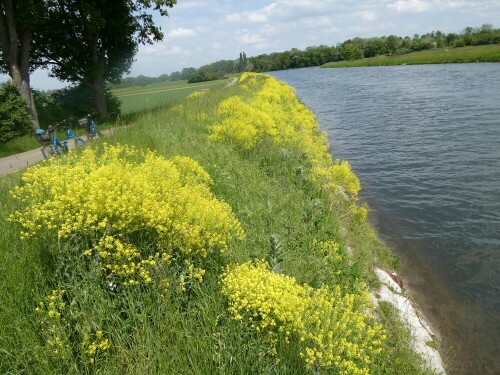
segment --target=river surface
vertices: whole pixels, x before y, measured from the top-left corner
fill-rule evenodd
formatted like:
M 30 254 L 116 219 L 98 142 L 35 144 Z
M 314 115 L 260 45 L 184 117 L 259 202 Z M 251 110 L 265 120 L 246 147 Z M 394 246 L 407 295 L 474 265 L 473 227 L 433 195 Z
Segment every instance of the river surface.
M 410 293 L 442 339 L 442 353 L 451 374 L 500 374 L 500 64 L 469 64 L 328 69 L 311 68 L 270 73 L 294 87 L 300 99 L 316 113 L 319 124 L 328 132 L 333 156 L 349 160 L 363 187 L 361 198 L 371 206 L 371 218 L 382 237 L 402 259 L 402 273 Z

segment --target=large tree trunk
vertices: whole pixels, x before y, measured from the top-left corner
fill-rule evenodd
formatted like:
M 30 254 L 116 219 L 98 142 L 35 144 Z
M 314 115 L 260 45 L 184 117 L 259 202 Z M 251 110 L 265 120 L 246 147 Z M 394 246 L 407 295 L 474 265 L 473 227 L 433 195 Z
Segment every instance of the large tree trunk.
M 103 119 L 108 117 L 108 112 L 106 100 L 105 95 L 105 82 L 104 77 L 105 57 L 103 53 L 99 50 L 98 45 L 97 36 L 93 36 L 93 37 L 89 44 L 92 59 L 95 69 L 92 79 L 89 83 L 94 95 L 94 100 L 96 107 L 97 111 Z
M 39 128 L 38 118 L 30 84 L 30 76 L 29 72 L 30 64 L 29 56 L 32 38 L 32 30 L 28 28 L 18 31 L 16 28 L 16 23 L 14 17 L 14 6 L 12 0 L 2 0 L 2 11 L 0 14 L 0 44 L 12 83 L 26 103 L 28 113 L 32 119 L 34 128 Z
M 105 95 L 105 83 L 102 74 L 91 83 L 91 87 L 94 95 L 94 100 L 96 107 L 97 111 L 100 115 L 103 119 L 108 117 L 108 112 L 106 100 Z

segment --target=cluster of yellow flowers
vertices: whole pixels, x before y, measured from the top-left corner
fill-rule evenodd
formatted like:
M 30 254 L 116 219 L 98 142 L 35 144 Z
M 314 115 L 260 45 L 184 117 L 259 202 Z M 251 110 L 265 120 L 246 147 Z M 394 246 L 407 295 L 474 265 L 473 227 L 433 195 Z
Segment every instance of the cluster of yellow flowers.
M 249 150 L 265 140 L 270 140 L 275 146 L 296 151 L 306 156 L 310 164 L 310 179 L 318 183 L 321 187 L 335 191 L 340 189 L 351 197 L 355 198 L 360 188 L 360 182 L 352 172 L 349 164 L 345 161 L 334 161 L 328 150 L 328 143 L 326 134 L 320 130 L 313 113 L 302 103 L 297 98 L 292 88 L 270 76 L 252 73 L 244 73 L 240 78 L 240 87 L 248 91 L 249 95 L 245 97 L 239 96 L 233 96 L 221 102 L 218 108 L 218 122 L 210 126 L 210 140 L 230 142 L 245 150 Z
M 87 333 L 83 334 L 83 340 L 81 344 L 81 351 L 84 357 L 89 364 L 94 364 L 95 360 L 98 355 L 103 353 L 110 348 L 109 339 L 104 337 L 102 330 L 97 330 L 92 336 Z
M 80 153 L 70 153 L 68 157 L 55 159 L 32 167 L 22 176 L 23 183 L 10 192 L 13 197 L 25 203 L 23 209 L 14 212 L 9 219 L 20 223 L 23 229 L 20 235 L 25 238 L 46 233 L 57 233 L 58 239 L 63 240 L 77 236 L 93 246 L 83 252 L 87 255 L 95 257 L 99 262 L 104 273 L 127 286 L 141 282 L 148 283 L 152 281 L 151 270 L 175 262 L 186 266 L 184 273 L 190 281 L 201 280 L 203 275 L 202 262 L 212 251 L 225 251 L 231 238 L 242 238 L 245 234 L 229 205 L 217 199 L 210 191 L 212 181 L 210 177 L 197 162 L 187 157 L 177 156 L 168 160 L 151 151 L 141 151 L 131 147 L 120 145 L 113 146 L 104 144 L 103 149 L 87 148 Z
M 67 298 L 65 289 L 55 289 L 47 296 L 44 301 L 40 301 L 34 311 L 41 317 L 42 334 L 45 340 L 45 344 L 41 348 L 41 354 L 54 359 L 65 359 L 70 355 L 72 346 L 69 333 L 70 325 L 68 322 L 69 317 L 75 314 L 63 299 Z M 97 330 L 92 336 L 84 332 L 82 341 L 79 346 L 81 355 L 88 363 L 93 364 L 98 355 L 104 352 L 110 348 L 109 339 L 105 338 L 101 330 Z
M 339 287 L 329 288 L 325 286 L 315 289 L 305 285 L 299 285 L 293 277 L 271 272 L 267 263 L 263 259 L 238 265 L 229 266 L 223 275 L 222 282 L 222 291 L 229 301 L 229 311 L 235 320 L 243 321 L 256 331 L 264 333 L 274 347 L 279 337 L 283 336 L 286 343 L 294 339 L 300 343 L 302 356 L 308 368 L 317 367 L 335 368 L 338 373 L 347 375 L 368 374 L 368 368 L 373 356 L 381 351 L 381 345 L 385 337 L 381 326 L 374 321 L 369 296 L 362 284 L 355 293 L 345 293 Z
M 203 96 L 207 94 L 208 90 L 202 90 L 200 91 L 196 91 L 190 94 L 185 98 L 187 99 L 194 99 Z
M 62 289 L 52 290 L 51 294 L 46 297 L 44 301 L 40 301 L 34 311 L 41 317 L 41 321 L 45 340 L 45 344 L 42 348 L 43 355 L 54 358 L 65 358 L 68 354 L 70 350 L 70 346 L 65 334 L 64 323 L 63 319 L 61 319 L 67 308 L 64 298 L 66 291 Z

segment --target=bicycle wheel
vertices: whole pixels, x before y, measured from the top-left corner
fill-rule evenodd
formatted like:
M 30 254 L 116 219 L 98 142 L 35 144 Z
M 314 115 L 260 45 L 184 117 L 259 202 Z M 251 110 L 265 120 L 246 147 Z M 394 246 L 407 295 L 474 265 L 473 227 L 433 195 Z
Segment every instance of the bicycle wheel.
M 41 150 L 43 156 L 46 160 L 50 158 L 53 154 L 51 147 L 51 145 L 46 145 L 42 147 Z
M 89 129 L 86 129 L 87 142 L 88 141 L 92 141 L 94 137 L 94 136 L 93 132 Z
M 81 139 L 82 138 L 76 137 L 74 141 L 75 143 L 75 147 L 85 146 L 85 142 Z
M 59 150 L 58 146 L 52 145 L 54 144 L 48 144 L 50 145 L 45 145 L 41 150 L 43 155 L 46 160 L 50 158 L 59 154 L 60 153 Z

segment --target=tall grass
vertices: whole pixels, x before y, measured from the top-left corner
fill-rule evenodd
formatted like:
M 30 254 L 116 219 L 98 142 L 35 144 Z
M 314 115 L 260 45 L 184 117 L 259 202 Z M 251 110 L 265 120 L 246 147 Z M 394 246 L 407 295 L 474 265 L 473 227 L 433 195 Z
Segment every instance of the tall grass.
M 227 302 L 221 293 L 220 276 L 225 265 L 269 256 L 278 241 L 283 272 L 312 287 L 319 287 L 326 278 L 322 260 L 311 248 L 311 241 L 317 238 L 334 239 L 343 249 L 352 248 L 352 255 L 342 268 L 341 280 L 349 283 L 360 278 L 376 287 L 377 281 L 372 272 L 373 265 L 397 268 L 397 260 L 380 241 L 367 223 L 353 220 L 348 202 L 341 199 L 333 200 L 330 195 L 315 188 L 302 172 L 306 168 L 304 156 L 263 143 L 253 150 L 241 151 L 234 144 L 208 142 L 207 126 L 213 123 L 219 102 L 233 95 L 246 96 L 247 92 L 237 86 L 214 91 L 184 103 L 182 107 L 165 106 L 144 113 L 105 140 L 110 144 L 127 144 L 142 149 L 152 149 L 166 158 L 181 155 L 195 159 L 213 179 L 212 193 L 231 206 L 246 233 L 244 240 L 230 242 L 229 252 L 208 258 L 204 283 L 193 286 L 187 294 L 171 292 L 166 296 L 154 287 L 135 287 L 116 294 L 104 284 L 78 250 L 83 244 L 76 242 L 61 243 L 48 237 L 37 237 L 26 240 L 19 240 L 19 225 L 5 220 L 9 214 L 24 205 L 8 196 L 8 192 L 21 182 L 21 171 L 0 179 L 0 270 L 3 279 L 0 288 L 0 373 L 12 374 L 268 374 L 337 373 L 330 369 L 306 369 L 297 343 L 277 346 L 279 362 L 259 334 L 231 318 L 227 311 Z M 73 342 L 82 342 L 82 331 L 101 331 L 109 339 L 110 348 L 97 353 L 91 364 L 77 346 L 70 347 L 64 358 L 46 354 L 41 348 L 46 347 L 49 327 L 34 309 L 57 288 L 66 290 L 72 297 L 65 301 L 66 317 L 74 336 L 67 338 Z M 378 317 L 389 335 L 382 353 L 375 358 L 369 369 L 372 374 L 430 374 L 409 347 L 407 334 L 389 308 L 383 307 Z

